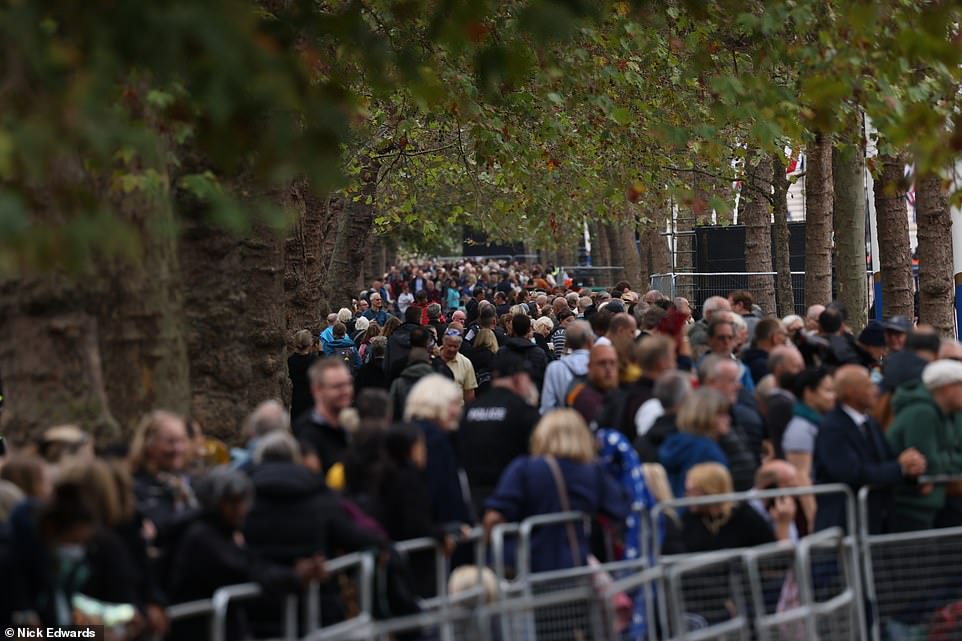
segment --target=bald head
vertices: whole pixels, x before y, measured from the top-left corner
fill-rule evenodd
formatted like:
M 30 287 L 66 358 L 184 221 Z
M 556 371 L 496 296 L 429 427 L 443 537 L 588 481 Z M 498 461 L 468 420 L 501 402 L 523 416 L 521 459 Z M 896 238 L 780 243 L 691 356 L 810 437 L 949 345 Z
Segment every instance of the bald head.
M 835 390 L 839 401 L 864 414 L 873 407 L 876 399 L 876 392 L 875 387 L 871 380 L 868 370 L 859 365 L 846 365 L 839 368 L 835 374 Z
M 588 375 L 589 382 L 595 387 L 602 390 L 615 389 L 618 385 L 618 358 L 616 350 L 610 345 L 594 345 L 591 349 L 589 358 Z
M 610 323 L 608 334 L 609 338 L 614 338 L 618 336 L 626 336 L 633 337 L 637 328 L 637 324 L 635 318 L 626 313 L 618 313 L 613 316 Z
M 941 342 L 938 354 L 938 359 L 941 360 L 945 359 L 962 361 L 962 343 L 954 339 L 945 339 Z
M 768 367 L 776 382 L 780 381 L 782 376 L 797 374 L 803 370 L 805 365 L 804 360 L 799 350 L 792 345 L 783 345 L 774 348 L 770 353 L 768 359 Z
M 766 462 L 758 469 L 755 476 L 755 488 L 760 490 L 775 487 L 780 488 L 797 487 L 798 483 L 797 472 L 795 466 L 784 460 L 777 459 Z

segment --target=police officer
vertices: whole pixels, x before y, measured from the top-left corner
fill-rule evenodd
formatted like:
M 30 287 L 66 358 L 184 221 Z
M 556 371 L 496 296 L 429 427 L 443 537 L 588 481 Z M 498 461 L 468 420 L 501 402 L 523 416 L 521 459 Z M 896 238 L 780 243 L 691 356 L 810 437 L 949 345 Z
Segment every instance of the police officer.
M 495 356 L 492 365 L 492 379 L 490 389 L 466 407 L 456 436 L 460 460 L 468 478 L 472 500 L 476 513 L 480 514 L 484 502 L 494 490 L 501 474 L 512 460 L 528 453 L 528 445 L 533 428 L 540 417 L 536 407 L 537 391 L 533 382 L 528 361 L 510 350 L 503 350 Z

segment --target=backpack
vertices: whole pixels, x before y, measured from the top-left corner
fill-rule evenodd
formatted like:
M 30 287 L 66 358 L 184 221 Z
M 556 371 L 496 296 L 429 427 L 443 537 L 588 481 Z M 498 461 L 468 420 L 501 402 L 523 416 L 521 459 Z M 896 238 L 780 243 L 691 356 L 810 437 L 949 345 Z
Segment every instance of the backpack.
M 566 407 L 573 407 L 575 401 L 587 383 L 587 374 L 577 374 L 566 360 L 561 360 L 561 362 L 572 375 L 572 379 L 567 388 L 564 395 L 564 402 Z
M 343 345 L 345 346 L 337 346 L 333 348 L 333 355 L 334 357 L 342 360 L 350 372 L 353 377 L 355 373 L 355 350 L 353 346 Z

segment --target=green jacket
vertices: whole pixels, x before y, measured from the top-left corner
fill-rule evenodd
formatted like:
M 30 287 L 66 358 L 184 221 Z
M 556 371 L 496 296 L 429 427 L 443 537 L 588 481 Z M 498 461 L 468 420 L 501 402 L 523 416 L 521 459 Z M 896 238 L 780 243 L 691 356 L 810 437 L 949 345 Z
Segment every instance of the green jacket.
M 946 416 L 935 403 L 930 392 L 921 384 L 899 386 L 896 390 L 892 402 L 895 417 L 885 437 L 897 453 L 913 446 L 927 459 L 926 475 L 962 473 L 962 414 Z M 945 500 L 945 487 L 936 486 L 931 494 L 923 496 L 915 486 L 898 486 L 895 491 L 896 509 L 900 512 L 910 514 L 931 524 L 937 511 L 943 507 Z

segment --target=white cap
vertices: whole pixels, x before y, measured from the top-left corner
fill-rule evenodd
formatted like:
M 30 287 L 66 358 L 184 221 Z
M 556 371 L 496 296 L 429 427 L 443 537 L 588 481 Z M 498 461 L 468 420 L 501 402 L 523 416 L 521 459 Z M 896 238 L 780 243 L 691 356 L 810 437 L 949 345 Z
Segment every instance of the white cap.
M 962 363 L 954 360 L 943 359 L 932 362 L 925 367 L 922 374 L 922 381 L 926 388 L 931 391 L 947 385 L 962 382 Z

